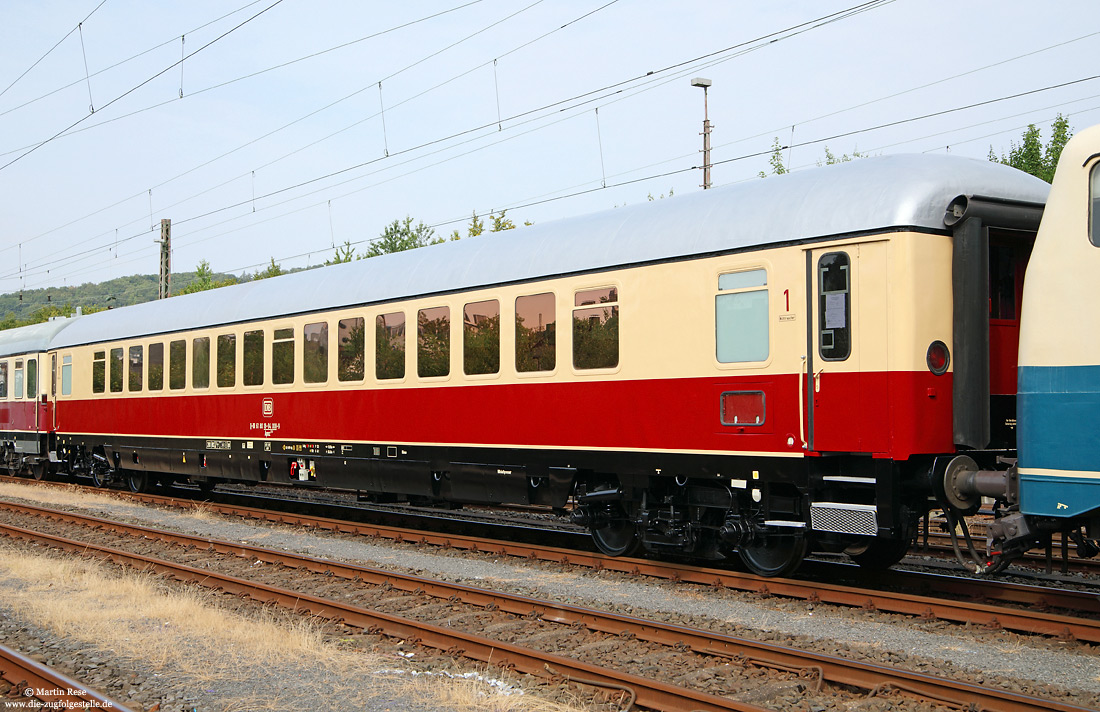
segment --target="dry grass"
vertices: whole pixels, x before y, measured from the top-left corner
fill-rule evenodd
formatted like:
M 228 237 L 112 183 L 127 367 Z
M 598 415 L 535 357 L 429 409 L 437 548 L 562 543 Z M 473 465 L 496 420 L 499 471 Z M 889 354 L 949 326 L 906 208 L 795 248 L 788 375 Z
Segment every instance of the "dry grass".
M 173 681 L 186 680 L 191 689 L 216 689 L 223 711 L 302 709 L 303 699 L 316 709 L 337 709 L 379 697 L 410 700 L 418 707 L 466 712 L 566 712 L 578 709 L 554 705 L 491 682 L 489 674 L 468 679 L 396 669 L 401 658 L 349 650 L 326 638 L 316 621 L 271 610 L 247 616 L 224 609 L 217 603 L 226 600 L 218 593 L 168 587 L 151 577 L 134 574 L 88 560 L 54 556 L 29 556 L 0 543 L 0 598 L 19 618 L 110 655 L 114 659 L 140 665 Z
M 0 497 L 7 499 L 17 499 L 51 505 L 67 506 L 84 508 L 95 507 L 130 508 L 136 511 L 142 509 L 144 505 L 126 502 L 120 498 L 64 488 L 51 485 L 0 483 Z

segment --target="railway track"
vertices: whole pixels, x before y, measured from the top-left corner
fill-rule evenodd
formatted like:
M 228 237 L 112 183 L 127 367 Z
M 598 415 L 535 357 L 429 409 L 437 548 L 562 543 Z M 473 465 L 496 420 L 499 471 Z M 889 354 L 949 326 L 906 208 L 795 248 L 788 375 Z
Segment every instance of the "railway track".
M 832 564 L 813 579 L 762 578 L 745 572 L 636 558 L 610 557 L 595 552 L 473 536 L 420 530 L 215 502 L 144 493 L 115 492 L 121 497 L 159 506 L 201 510 L 248 519 L 408 543 L 591 568 L 684 583 L 690 583 L 839 606 L 860 608 L 883 612 L 1085 642 L 1100 643 L 1100 598 L 1093 592 L 922 572 L 890 571 L 870 576 L 856 567 Z M 850 575 L 850 584 L 834 583 Z M 101 489 L 83 488 L 101 494 Z M 28 480 L 14 480 L 27 485 Z
M 471 619 L 475 631 L 507 630 L 512 638 L 518 628 L 552 626 L 574 643 L 579 629 L 603 639 L 579 645 L 578 649 L 637 646 L 627 659 L 660 645 L 667 652 L 649 656 L 654 660 L 672 659 L 680 668 L 720 670 L 724 676 L 747 670 L 767 672 L 770 684 L 798 685 L 803 695 L 866 697 L 893 690 L 938 705 L 986 710 L 1070 712 L 1083 709 L 1066 703 L 910 671 L 670 624 L 294 554 L 244 544 L 214 540 L 41 507 L 0 503 L 5 514 L 67 526 L 66 536 L 8 523 L 0 524 L 0 534 L 165 574 L 171 577 L 296 610 L 482 662 L 506 666 L 533 675 L 557 674 L 577 683 L 618 690 L 642 707 L 673 712 L 700 710 L 761 710 L 757 705 L 739 700 L 737 690 L 715 694 L 661 679 L 681 678 L 670 669 L 644 675 L 557 653 L 466 630 L 453 621 Z M 356 604 L 231 575 L 208 566 L 198 567 L 93 541 L 108 533 L 133 540 L 208 551 L 226 558 L 243 560 L 244 571 L 253 571 L 256 562 L 279 565 L 320 577 L 338 577 L 348 583 L 339 587 L 341 599 L 351 595 L 348 587 L 381 589 L 390 598 L 399 593 L 403 609 L 413 607 L 406 599 L 425 598 L 436 609 L 444 602 L 446 625 L 420 620 L 406 610 L 399 616 Z M 459 605 L 488 613 L 478 614 L 452 609 Z M 543 630 L 528 640 L 547 636 Z
M 112 710 L 116 712 L 132 712 L 125 705 L 95 691 L 65 675 L 8 647 L 0 645 L 0 679 L 9 684 L 11 688 L 6 691 L 7 697 L 29 702 L 33 700 L 38 702 L 37 708 L 56 709 Z

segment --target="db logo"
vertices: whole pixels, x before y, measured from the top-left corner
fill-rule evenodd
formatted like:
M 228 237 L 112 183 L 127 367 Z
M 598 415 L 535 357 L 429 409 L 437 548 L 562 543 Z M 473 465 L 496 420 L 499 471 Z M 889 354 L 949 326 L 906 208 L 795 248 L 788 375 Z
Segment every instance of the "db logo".
M 274 404 L 273 399 L 269 398 L 264 398 L 262 404 L 262 413 L 263 417 L 269 417 L 273 416 L 274 412 Z

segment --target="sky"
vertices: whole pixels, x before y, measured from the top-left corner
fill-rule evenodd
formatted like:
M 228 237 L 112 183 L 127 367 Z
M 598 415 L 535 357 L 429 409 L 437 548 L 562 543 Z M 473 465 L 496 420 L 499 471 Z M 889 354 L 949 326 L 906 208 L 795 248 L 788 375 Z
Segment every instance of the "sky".
M 703 92 L 690 79 L 707 77 L 714 187 L 758 179 L 777 140 L 792 170 L 813 170 L 826 155 L 943 152 L 979 158 L 1006 153 L 1031 122 L 1046 135 L 1059 112 L 1078 130 L 1100 122 L 1100 2 L 1060 0 L 1047 5 L 1015 0 L 729 1 L 709 0 L 414 0 L 404 3 L 294 0 L 153 2 L 141 0 L 7 0 L 0 4 L 0 293 L 157 273 L 160 220 L 172 219 L 173 270 L 190 272 L 203 259 L 219 272 L 257 271 L 273 260 L 286 268 L 321 264 L 347 241 L 362 253 L 390 222 L 409 216 L 443 236 L 465 231 L 471 215 L 504 211 L 517 223 L 538 223 L 701 190 Z

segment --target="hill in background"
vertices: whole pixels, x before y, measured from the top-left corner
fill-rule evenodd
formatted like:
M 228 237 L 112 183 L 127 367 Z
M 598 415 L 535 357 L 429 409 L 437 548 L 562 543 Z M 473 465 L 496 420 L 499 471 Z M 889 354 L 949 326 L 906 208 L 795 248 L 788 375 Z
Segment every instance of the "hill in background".
M 154 275 L 133 275 L 99 283 L 88 283 L 72 287 L 53 287 L 0 295 L 0 329 L 38 322 L 55 315 L 67 316 L 79 306 L 86 313 L 136 304 L 154 300 L 158 297 L 158 277 Z M 184 272 L 172 274 L 172 293 L 177 295 L 198 279 L 198 272 Z M 211 275 L 215 281 L 236 280 L 240 278 L 227 274 L 216 273 Z

